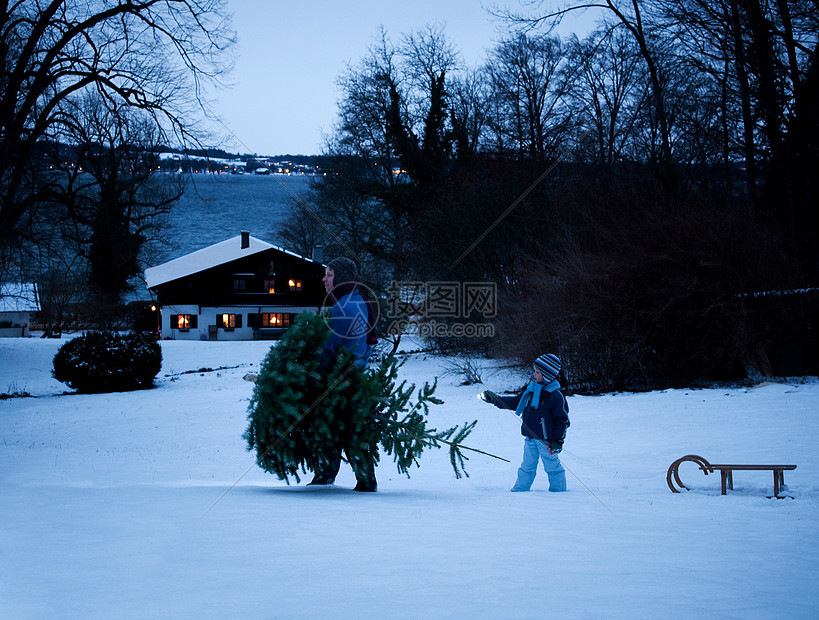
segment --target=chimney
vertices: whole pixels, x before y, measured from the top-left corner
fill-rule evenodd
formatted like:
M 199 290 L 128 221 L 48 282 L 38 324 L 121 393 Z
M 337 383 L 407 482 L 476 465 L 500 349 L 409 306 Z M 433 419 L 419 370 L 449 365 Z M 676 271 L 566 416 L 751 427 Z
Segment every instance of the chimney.
M 312 254 L 312 261 L 321 264 L 323 261 L 323 245 L 317 245 L 313 247 Z
M 249 235 L 250 235 L 249 231 L 241 231 L 241 249 L 245 249 L 249 248 L 250 244 Z

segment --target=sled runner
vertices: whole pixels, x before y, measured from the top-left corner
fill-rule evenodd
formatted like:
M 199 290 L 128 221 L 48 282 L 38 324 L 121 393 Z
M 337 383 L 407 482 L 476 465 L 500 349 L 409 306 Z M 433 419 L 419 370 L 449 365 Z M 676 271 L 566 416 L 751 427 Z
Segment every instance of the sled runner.
M 695 455 L 686 455 L 673 462 L 667 471 L 667 483 L 672 492 L 679 493 L 679 488 L 675 488 L 674 482 L 681 488 L 689 490 L 682 482 L 679 476 L 678 469 L 683 462 L 690 461 L 696 463 L 705 475 L 719 470 L 721 477 L 721 494 L 726 496 L 728 488 L 733 490 L 733 470 L 753 470 L 760 471 L 769 470 L 773 472 L 774 482 L 774 493 L 771 497 L 782 498 L 787 496 L 780 495 L 784 486 L 784 470 L 795 470 L 796 465 L 764 465 L 742 464 L 712 464 L 702 457 Z

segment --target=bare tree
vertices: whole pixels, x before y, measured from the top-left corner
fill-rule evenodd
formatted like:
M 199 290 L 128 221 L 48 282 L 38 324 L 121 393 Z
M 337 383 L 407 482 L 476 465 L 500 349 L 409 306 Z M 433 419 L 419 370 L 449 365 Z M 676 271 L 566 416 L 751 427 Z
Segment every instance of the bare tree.
M 457 54 L 439 27 L 429 27 L 403 37 L 400 45 L 394 45 L 382 29 L 367 55 L 358 65 L 349 67 L 338 81 L 342 96 L 339 106 L 339 121 L 329 146 L 331 154 L 348 155 L 355 163 L 336 178 L 327 178 L 318 189 L 317 208 L 321 209 L 334 232 L 342 238 L 349 248 L 364 251 L 355 258 L 364 263 L 374 260 L 392 266 L 392 277 L 405 277 L 407 269 L 407 250 L 412 224 L 420 209 L 422 194 L 418 187 L 433 183 L 444 174 L 452 159 L 449 119 L 446 113 L 448 104 L 447 75 L 456 65 Z
M 491 86 L 485 72 L 474 70 L 469 70 L 454 78 L 450 87 L 450 99 L 449 106 L 454 156 L 459 160 L 467 160 L 477 155 L 487 141 L 487 133 L 492 101 Z
M 815 68 L 819 51 L 819 13 L 815 0 L 777 0 L 772 2 L 727 0 L 655 0 L 667 31 L 686 46 L 687 56 L 700 69 L 708 73 L 725 94 L 723 110 L 726 160 L 742 157 L 746 181 L 746 193 L 758 208 L 765 207 L 776 213 L 788 231 L 791 247 L 797 251 L 795 258 L 814 278 L 819 272 L 819 221 L 814 174 L 807 172 L 819 163 L 819 125 L 815 113 L 817 102 Z
M 493 118 L 497 131 L 505 134 L 520 156 L 539 162 L 543 162 L 558 155 L 569 125 L 569 119 L 562 105 L 562 96 L 566 91 L 568 83 L 560 69 L 565 60 L 560 39 L 542 35 L 534 36 L 519 34 L 513 38 L 503 42 L 492 52 L 489 71 L 500 107 Z
M 164 137 L 184 140 L 193 138 L 194 111 L 204 103 L 202 85 L 218 79 L 228 65 L 225 53 L 233 40 L 222 0 L 26 0 L 0 3 L 0 185 L 0 249 L 3 253 L 0 269 L 8 270 L 11 251 L 25 235 L 26 215 L 53 190 L 37 172 L 34 158 L 39 140 L 59 138 L 70 119 L 66 115 L 66 104 L 89 92 L 95 92 L 112 110 L 127 106 L 140 109 L 161 129 Z
M 55 177 L 61 190 L 55 201 L 66 209 L 68 217 L 75 225 L 75 241 L 81 254 L 88 260 L 90 289 L 100 307 L 114 307 L 131 287 L 131 278 L 141 272 L 140 252 L 146 242 L 157 240 L 173 204 L 184 192 L 184 179 L 178 176 L 162 174 L 157 155 L 159 133 L 154 124 L 142 111 L 127 107 L 112 110 L 95 94 L 64 105 L 67 121 L 63 134 L 73 153 L 70 163 L 55 162 Z
M 390 125 L 403 164 L 412 180 L 421 185 L 433 183 L 445 175 L 451 160 L 451 135 L 447 126 L 447 112 L 449 95 L 447 91 L 447 76 L 458 63 L 458 54 L 440 27 L 429 26 L 424 30 L 405 35 L 401 51 L 404 58 L 406 81 L 409 87 L 402 94 L 395 82 L 391 87 Z
M 677 174 L 675 169 L 672 148 L 671 121 L 667 107 L 663 76 L 664 67 L 661 63 L 659 53 L 667 41 L 657 36 L 657 23 L 653 11 L 657 7 L 652 3 L 645 3 L 638 0 L 604 0 L 600 2 L 593 2 L 569 0 L 556 9 L 549 8 L 542 11 L 543 0 L 535 0 L 529 3 L 534 9 L 534 14 L 528 15 L 512 12 L 508 10 L 497 12 L 512 23 L 517 24 L 529 29 L 543 25 L 550 29 L 558 25 L 566 15 L 587 10 L 599 10 L 610 15 L 616 25 L 626 29 L 633 37 L 645 66 L 649 82 L 651 86 L 652 115 L 656 122 L 658 151 L 653 164 L 658 178 L 672 195 L 677 191 Z
M 583 133 L 590 137 L 586 142 L 591 144 L 589 160 L 596 165 L 610 169 L 617 163 L 637 155 L 633 152 L 636 127 L 640 119 L 640 111 L 646 104 L 646 93 L 643 66 L 631 38 L 618 30 L 605 29 L 594 33 L 581 42 L 574 37 L 569 44 L 569 63 L 574 76 L 569 85 L 572 114 Z
M 356 66 L 350 65 L 337 81 L 342 94 L 338 113 L 339 119 L 328 145 L 330 154 L 358 156 L 373 163 L 365 172 L 375 184 L 392 185 L 396 180 L 392 171 L 399 163 L 395 153 L 395 146 L 388 128 L 387 119 L 391 103 L 390 94 L 390 85 L 398 80 L 395 58 L 397 51 L 382 28 L 375 43 L 371 45 L 365 58 Z

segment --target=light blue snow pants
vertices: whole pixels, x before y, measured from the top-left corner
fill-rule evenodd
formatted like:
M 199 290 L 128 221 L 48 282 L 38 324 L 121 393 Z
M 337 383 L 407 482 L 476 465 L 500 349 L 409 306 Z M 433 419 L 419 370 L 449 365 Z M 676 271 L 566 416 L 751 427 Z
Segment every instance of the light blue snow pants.
M 522 463 L 517 473 L 517 479 L 511 491 L 529 491 L 536 476 L 538 460 L 542 461 L 544 469 L 548 476 L 549 482 L 549 491 L 554 492 L 566 491 L 566 482 L 565 471 L 557 455 L 551 454 L 545 441 L 525 437 L 523 459 Z

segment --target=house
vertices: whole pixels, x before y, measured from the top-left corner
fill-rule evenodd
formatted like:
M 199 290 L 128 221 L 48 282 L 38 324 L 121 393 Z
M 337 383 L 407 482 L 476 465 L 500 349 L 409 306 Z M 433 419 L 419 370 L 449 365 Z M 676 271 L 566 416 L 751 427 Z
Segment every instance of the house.
M 246 230 L 241 235 L 199 250 L 144 271 L 147 287 L 156 295 L 159 308 L 160 335 L 163 339 L 220 340 L 276 339 L 289 327 L 295 316 L 305 311 L 316 312 L 324 305 L 326 295 L 322 282 L 324 271 L 320 255 L 314 261 L 251 236 Z
M 29 325 L 31 321 L 31 313 L 40 311 L 41 309 L 36 283 L 8 283 L 0 286 L 0 337 L 29 337 Z

